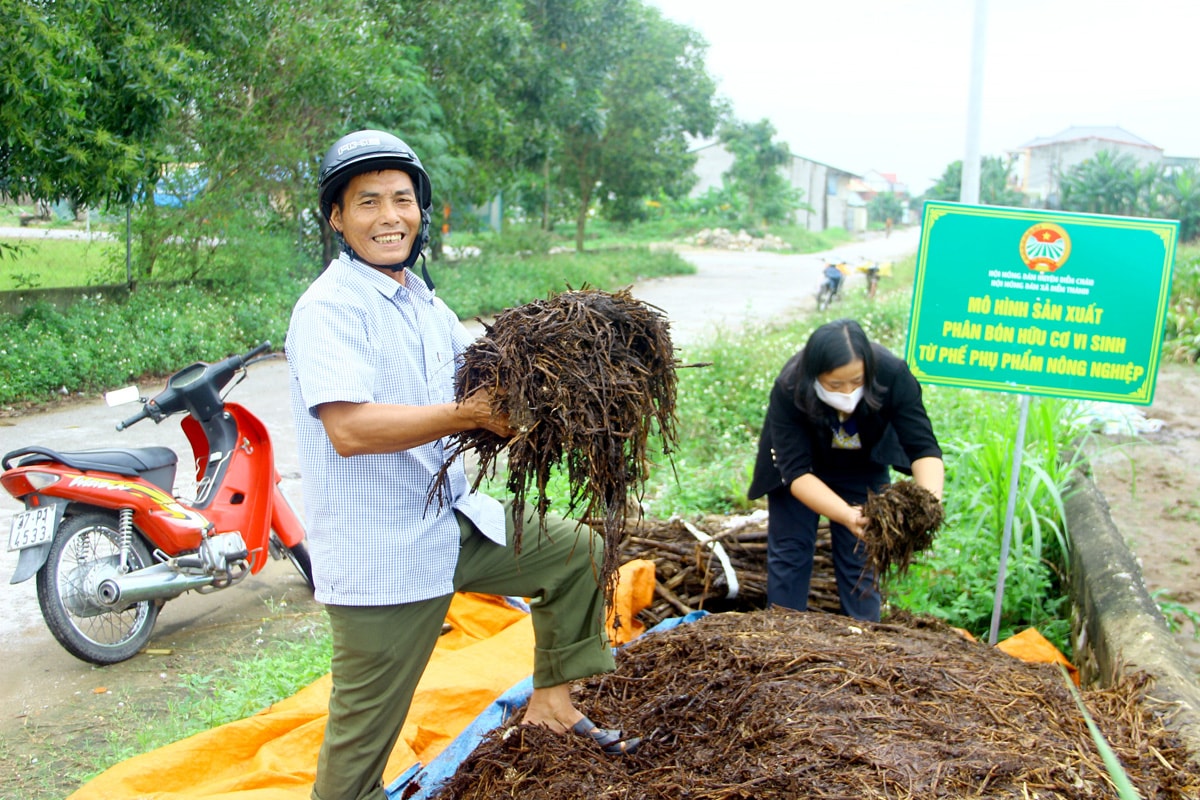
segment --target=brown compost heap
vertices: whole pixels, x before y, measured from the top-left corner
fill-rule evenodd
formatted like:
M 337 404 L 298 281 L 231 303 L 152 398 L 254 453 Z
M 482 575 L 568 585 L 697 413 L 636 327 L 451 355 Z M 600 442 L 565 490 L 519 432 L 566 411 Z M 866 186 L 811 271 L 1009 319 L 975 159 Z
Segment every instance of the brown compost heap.
M 991 647 L 970 641 L 938 622 L 910 617 L 875 625 L 829 614 L 775 610 L 721 613 L 637 638 L 618 653 L 617 672 L 575 683 L 572 691 L 581 710 L 600 725 L 617 726 L 645 737 L 639 751 L 626 757 L 606 756 L 585 737 L 519 725 L 520 715 L 490 734 L 435 796 L 440 800 L 577 800 L 663 800 L 945 798 L 1118 798 L 1097 748 L 1058 667 L 1023 662 Z M 1186 751 L 1150 709 L 1144 677 L 1138 674 L 1114 689 L 1083 692 L 1086 707 L 1134 786 L 1146 800 L 1173 800 L 1200 796 L 1200 781 L 1186 765 Z

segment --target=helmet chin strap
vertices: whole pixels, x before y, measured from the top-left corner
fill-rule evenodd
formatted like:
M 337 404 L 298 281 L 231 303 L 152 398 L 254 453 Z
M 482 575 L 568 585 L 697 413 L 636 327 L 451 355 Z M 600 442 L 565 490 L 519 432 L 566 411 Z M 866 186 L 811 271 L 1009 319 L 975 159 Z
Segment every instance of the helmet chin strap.
M 343 239 L 343 251 L 359 262 L 374 268 L 382 269 L 393 272 L 400 272 L 413 265 L 411 257 L 402 262 L 394 264 L 379 264 L 368 261 L 360 255 Z M 423 251 L 419 255 L 421 266 L 422 279 L 430 291 L 435 291 L 435 285 L 427 269 L 425 255 Z

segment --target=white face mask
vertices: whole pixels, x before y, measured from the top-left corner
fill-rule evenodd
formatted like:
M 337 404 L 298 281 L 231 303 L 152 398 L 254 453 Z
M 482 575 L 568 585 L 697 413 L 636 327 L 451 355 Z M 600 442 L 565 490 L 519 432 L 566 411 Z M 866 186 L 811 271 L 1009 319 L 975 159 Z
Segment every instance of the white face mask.
M 841 393 L 828 391 L 818 380 L 814 380 L 814 388 L 819 399 L 834 409 L 846 414 L 852 413 L 863 396 L 863 387 L 859 387 L 850 393 Z

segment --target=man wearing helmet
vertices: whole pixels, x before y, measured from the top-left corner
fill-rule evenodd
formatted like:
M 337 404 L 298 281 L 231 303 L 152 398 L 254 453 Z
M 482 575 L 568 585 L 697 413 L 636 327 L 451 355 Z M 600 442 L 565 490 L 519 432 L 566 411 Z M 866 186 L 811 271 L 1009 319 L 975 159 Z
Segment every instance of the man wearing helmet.
M 443 437 L 481 427 L 505 437 L 513 433 L 506 416 L 493 412 L 486 391 L 455 403 L 454 372 L 472 337 L 425 281 L 411 271 L 428 239 L 431 202 L 430 180 L 416 155 L 402 140 L 382 131 L 359 131 L 333 144 L 320 167 L 320 212 L 342 239 L 344 249 L 296 303 L 286 342 L 293 410 L 301 459 L 305 512 L 317 600 L 326 605 L 333 638 L 332 681 L 329 714 L 312 796 L 316 800 L 384 800 L 383 771 L 404 722 L 415 688 L 432 652 L 454 592 L 469 591 L 531 598 L 535 643 L 533 690 L 525 714 L 526 723 L 585 734 L 610 753 L 631 752 L 641 740 L 593 724 L 572 704 L 568 682 L 615 668 L 604 632 L 604 603 L 596 578 L 604 544 L 598 535 L 564 520 L 548 520 L 549 532 L 516 556 L 511 548 L 512 510 L 470 489 L 460 460 L 448 469 L 446 503 L 427 503 L 427 492 L 446 458 Z

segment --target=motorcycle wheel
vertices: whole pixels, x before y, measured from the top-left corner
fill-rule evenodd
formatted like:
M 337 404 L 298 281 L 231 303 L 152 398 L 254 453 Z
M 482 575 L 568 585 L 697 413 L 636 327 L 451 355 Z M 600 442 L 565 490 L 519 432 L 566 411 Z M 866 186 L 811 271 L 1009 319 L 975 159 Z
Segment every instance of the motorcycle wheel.
M 121 537 L 116 516 L 102 513 L 87 513 L 66 517 L 55 534 L 46 562 L 37 574 L 37 595 L 43 616 L 52 634 L 67 651 L 81 660 L 100 665 L 117 663 L 135 656 L 150 638 L 158 616 L 160 603 L 150 600 L 136 603 L 123 610 L 110 610 L 100 605 L 96 595 L 97 587 L 101 581 L 116 574 L 120 556 Z M 144 568 L 151 564 L 151 556 L 145 544 L 135 534 L 127 561 L 129 570 Z
M 311 559 L 305 544 L 301 542 L 290 548 L 284 544 L 273 530 L 270 535 L 273 547 L 287 558 L 301 575 L 311 590 L 316 589 L 312 575 Z
M 830 305 L 832 301 L 834 292 L 830 285 L 827 283 L 820 288 L 817 298 L 817 309 L 822 311 L 827 309 Z

